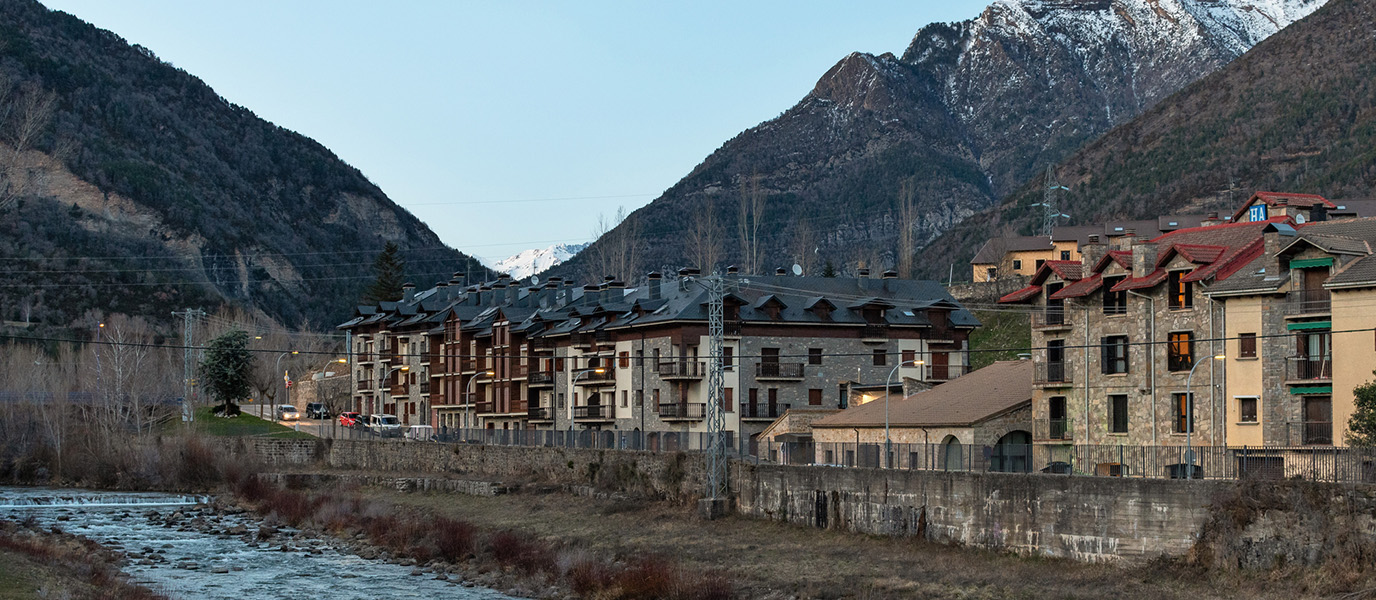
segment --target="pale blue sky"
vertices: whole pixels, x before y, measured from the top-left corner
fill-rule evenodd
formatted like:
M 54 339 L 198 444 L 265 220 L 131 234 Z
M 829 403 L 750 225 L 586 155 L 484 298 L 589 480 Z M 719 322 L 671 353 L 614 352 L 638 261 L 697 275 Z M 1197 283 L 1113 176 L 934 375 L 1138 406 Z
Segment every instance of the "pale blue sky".
M 851 51 L 900 54 L 923 24 L 970 19 L 992 0 L 825 2 L 796 0 L 661 2 L 407 2 L 240 0 L 41 0 L 46 6 L 67 12 L 152 50 L 161 58 L 200 77 L 224 97 L 277 124 L 316 139 L 378 184 L 391 198 L 429 224 L 447 244 L 489 260 L 557 242 L 581 242 L 590 239 L 599 215 L 642 206 L 679 180 L 711 152 L 740 131 L 774 117 L 800 100 L 828 68 Z

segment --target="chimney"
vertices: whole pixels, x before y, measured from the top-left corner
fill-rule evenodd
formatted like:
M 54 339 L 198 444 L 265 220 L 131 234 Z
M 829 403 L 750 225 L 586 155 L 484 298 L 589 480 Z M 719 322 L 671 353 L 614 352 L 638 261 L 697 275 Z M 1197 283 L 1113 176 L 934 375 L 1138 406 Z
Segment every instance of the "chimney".
M 408 282 L 403 284 L 402 290 L 403 294 L 403 301 L 407 303 L 413 302 L 414 298 L 415 284 Z
M 661 297 L 661 281 L 662 277 L 660 273 L 656 271 L 652 271 L 647 276 L 647 284 L 650 300 L 659 300 Z
M 1207 213 L 1205 218 L 1201 221 L 1200 226 L 1207 227 L 1222 224 L 1224 221 L 1219 218 L 1219 213 L 1215 211 Z
M 1135 244 L 1129 248 L 1132 252 L 1132 263 L 1133 267 L 1132 271 L 1134 277 L 1143 277 L 1152 271 L 1154 267 L 1158 252 L 1156 244 L 1143 242 Z
M 599 285 L 588 284 L 583 286 L 583 291 L 584 291 L 582 304 L 586 306 L 597 304 L 600 299 Z
M 739 272 L 739 268 L 735 265 L 729 265 L 726 270 L 726 274 L 731 275 L 737 275 Z
M 1106 254 L 1107 248 L 1100 241 L 1100 236 L 1097 234 L 1090 234 L 1087 241 L 1079 247 L 1082 260 L 1082 264 L 1085 268 L 1084 273 L 1088 273 L 1090 268 L 1095 264 Z
M 866 268 L 860 268 L 857 272 L 857 278 L 866 278 L 870 276 L 870 271 Z
M 887 270 L 882 273 L 881 279 L 898 279 L 898 272 L 893 270 Z
M 1320 222 L 1328 220 L 1328 210 L 1326 205 L 1322 203 L 1316 203 L 1310 208 L 1309 222 Z
M 697 276 L 701 275 L 701 273 L 700 269 L 696 268 L 690 268 L 686 269 L 688 270 L 690 276 Z
M 778 276 L 783 276 L 787 275 L 787 270 L 783 268 L 776 268 L 776 270 L 775 274 Z

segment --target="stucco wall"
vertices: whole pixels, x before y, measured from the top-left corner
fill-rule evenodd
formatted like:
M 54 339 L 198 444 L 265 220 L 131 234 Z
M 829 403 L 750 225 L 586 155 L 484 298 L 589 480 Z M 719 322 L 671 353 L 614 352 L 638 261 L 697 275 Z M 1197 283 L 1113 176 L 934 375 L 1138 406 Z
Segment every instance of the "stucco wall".
M 1264 393 L 1264 382 L 1263 358 L 1275 346 L 1265 343 L 1268 339 L 1260 336 L 1256 341 L 1256 357 L 1244 358 L 1240 356 L 1240 341 L 1236 339 L 1242 332 L 1263 335 L 1263 298 L 1254 296 L 1230 298 L 1225 299 L 1225 334 L 1227 347 L 1226 384 L 1227 401 L 1225 442 L 1232 446 L 1253 446 L 1265 444 L 1263 430 L 1267 422 L 1267 412 L 1261 404 L 1267 400 L 1276 401 L 1274 397 Z M 1242 423 L 1239 418 L 1239 397 L 1254 397 L 1258 399 L 1257 421 L 1253 423 Z

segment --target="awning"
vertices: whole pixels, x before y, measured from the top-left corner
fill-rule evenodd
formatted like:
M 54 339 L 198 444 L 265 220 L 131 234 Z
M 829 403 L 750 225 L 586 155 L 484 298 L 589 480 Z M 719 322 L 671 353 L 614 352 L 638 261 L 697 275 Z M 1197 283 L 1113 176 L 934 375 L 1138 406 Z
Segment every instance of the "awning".
M 1287 324 L 1287 330 L 1294 331 L 1308 330 L 1331 329 L 1332 326 L 1331 321 L 1312 321 L 1310 322 L 1300 322 Z

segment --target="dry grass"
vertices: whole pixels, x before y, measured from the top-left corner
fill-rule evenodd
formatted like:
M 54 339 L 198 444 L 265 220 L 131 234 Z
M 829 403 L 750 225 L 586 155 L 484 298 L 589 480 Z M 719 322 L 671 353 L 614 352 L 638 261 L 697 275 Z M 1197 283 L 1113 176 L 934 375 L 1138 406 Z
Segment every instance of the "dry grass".
M 55 531 L 41 531 L 29 525 L 0 520 L 0 566 L 4 567 L 0 584 L 0 598 L 69 598 L 73 600 L 160 600 L 164 598 L 148 589 L 130 583 L 123 578 L 116 563 L 118 553 L 106 550 L 91 540 Z
M 820 530 L 738 517 L 708 522 L 697 519 L 689 508 L 665 503 L 647 503 L 629 511 L 622 503 L 555 494 L 488 497 L 403 493 L 372 488 L 361 493 L 374 500 L 408 506 L 425 513 L 461 519 L 484 529 L 508 531 L 561 546 L 585 548 L 590 552 L 623 557 L 632 565 L 636 557 L 671 552 L 680 568 L 692 572 L 719 570 L 734 584 L 738 597 L 864 598 L 1081 598 L 1168 599 L 1233 598 L 1246 595 L 1253 600 L 1288 600 L 1316 596 L 1320 589 L 1292 576 L 1269 573 L 1227 573 L 1189 567 L 1171 559 L 1138 566 L 1095 565 L 1045 558 L 1030 558 L 895 539 Z M 588 586 L 606 576 L 593 565 L 576 566 L 570 581 Z M 644 570 L 642 579 L 652 582 L 657 575 Z

